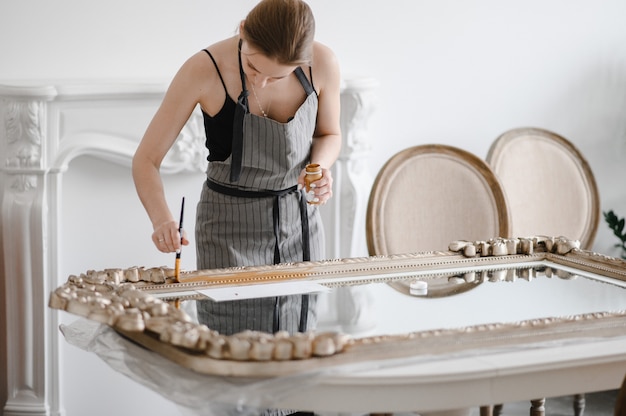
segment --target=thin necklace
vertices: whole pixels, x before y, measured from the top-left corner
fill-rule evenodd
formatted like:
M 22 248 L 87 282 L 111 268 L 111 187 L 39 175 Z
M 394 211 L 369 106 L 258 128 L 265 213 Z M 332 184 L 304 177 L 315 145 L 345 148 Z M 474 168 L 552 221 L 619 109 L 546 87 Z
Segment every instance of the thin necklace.
M 254 85 L 254 83 L 250 82 L 249 82 L 252 88 L 253 93 L 259 109 L 262 114 L 265 118 L 268 118 L 269 117 L 262 107 L 256 92 Z M 271 99 L 270 101 L 267 108 L 267 111 L 268 113 L 271 105 Z

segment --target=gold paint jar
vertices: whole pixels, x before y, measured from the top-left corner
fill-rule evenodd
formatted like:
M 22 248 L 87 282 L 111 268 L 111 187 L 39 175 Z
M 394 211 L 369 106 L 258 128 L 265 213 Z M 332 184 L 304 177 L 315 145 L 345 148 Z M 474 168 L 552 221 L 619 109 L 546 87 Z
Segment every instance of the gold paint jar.
M 305 190 L 307 202 L 310 204 L 319 204 L 319 201 L 315 201 L 316 197 L 312 188 L 310 184 L 322 178 L 322 170 L 320 164 L 308 164 L 305 168 L 306 172 L 305 179 Z

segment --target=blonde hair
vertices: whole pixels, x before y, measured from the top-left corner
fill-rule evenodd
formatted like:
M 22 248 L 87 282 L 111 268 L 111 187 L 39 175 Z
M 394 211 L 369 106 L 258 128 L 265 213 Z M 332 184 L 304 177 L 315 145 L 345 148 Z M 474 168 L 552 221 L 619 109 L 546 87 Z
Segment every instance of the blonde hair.
M 250 11 L 241 29 L 242 35 L 247 42 L 267 56 L 277 60 L 280 64 L 291 65 L 297 65 L 310 64 L 312 57 L 312 49 L 315 31 L 315 22 L 313 14 L 308 4 L 301 0 L 263 0 Z

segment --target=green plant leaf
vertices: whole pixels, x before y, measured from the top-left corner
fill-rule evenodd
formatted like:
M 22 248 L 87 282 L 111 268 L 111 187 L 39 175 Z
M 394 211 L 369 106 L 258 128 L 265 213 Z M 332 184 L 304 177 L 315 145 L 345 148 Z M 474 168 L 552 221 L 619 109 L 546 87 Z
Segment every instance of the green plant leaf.
M 615 236 L 619 239 L 621 243 L 615 244 L 615 247 L 620 247 L 622 251 L 621 256 L 622 259 L 626 259 L 626 234 L 624 230 L 626 223 L 626 218 L 619 218 L 611 209 L 607 212 L 603 212 L 605 220 Z

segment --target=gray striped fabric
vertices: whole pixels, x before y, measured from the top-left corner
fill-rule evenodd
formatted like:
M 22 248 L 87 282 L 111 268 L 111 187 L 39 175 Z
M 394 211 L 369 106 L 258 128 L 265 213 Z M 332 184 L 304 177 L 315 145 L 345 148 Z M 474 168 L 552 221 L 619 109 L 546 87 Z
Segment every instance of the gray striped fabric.
M 279 190 L 288 188 L 295 185 L 298 177 L 308 160 L 314 130 L 317 111 L 317 98 L 316 94 L 310 94 L 296 113 L 293 119 L 287 123 L 281 123 L 268 118 L 247 114 L 244 121 L 243 153 L 241 178 L 235 183 L 229 183 L 231 157 L 222 162 L 216 160 L 208 164 L 207 176 L 214 181 L 225 185 L 243 189 L 260 190 Z
M 224 195 L 209 189 L 205 183 L 197 209 L 196 228 L 197 266 L 199 270 L 237 266 L 267 265 L 273 263 L 275 239 L 273 228 L 273 198 L 249 198 Z M 226 186 L 249 190 L 279 190 L 289 188 L 297 183 L 297 177 L 308 161 L 317 112 L 317 97 L 314 93 L 309 95 L 289 123 L 280 123 L 270 119 L 250 114 L 245 116 L 242 173 L 238 183 L 230 183 L 230 158 L 223 162 L 210 162 L 207 172 L 208 179 Z M 248 300 L 216 303 L 208 300 L 197 302 L 198 317 L 201 322 L 223 334 L 233 334 L 247 329 L 273 332 L 275 298 Z M 280 197 L 280 221 L 279 244 L 282 262 L 302 262 L 302 230 L 299 206 L 301 192 L 294 192 Z M 300 319 L 301 295 L 283 296 L 278 299 L 280 329 L 296 333 Z M 320 215 L 317 206 L 308 205 L 311 254 L 311 260 L 321 260 L 324 252 L 324 238 Z M 316 323 L 315 309 L 315 297 L 311 295 L 308 318 L 308 329 Z

